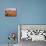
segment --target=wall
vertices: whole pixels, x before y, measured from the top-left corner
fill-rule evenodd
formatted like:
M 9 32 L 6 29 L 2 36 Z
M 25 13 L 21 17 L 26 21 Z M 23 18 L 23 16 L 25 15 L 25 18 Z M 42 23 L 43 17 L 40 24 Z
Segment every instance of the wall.
M 7 37 L 10 31 L 11 32 L 17 32 L 17 24 L 46 24 L 46 0 L 0 0 L 0 44 L 4 44 L 9 42 L 8 41 Z M 12 7 L 17 9 L 17 16 L 15 17 L 5 17 L 4 14 L 4 8 L 10 8 L 8 7 Z M 16 41 L 17 43 L 17 40 Z
M 19 23 L 24 24 L 46 24 L 46 20 L 45 22 L 46 16 L 46 0 L 23 0 L 22 3 L 22 11 L 21 15 L 22 13 L 20 20 L 21 22 Z

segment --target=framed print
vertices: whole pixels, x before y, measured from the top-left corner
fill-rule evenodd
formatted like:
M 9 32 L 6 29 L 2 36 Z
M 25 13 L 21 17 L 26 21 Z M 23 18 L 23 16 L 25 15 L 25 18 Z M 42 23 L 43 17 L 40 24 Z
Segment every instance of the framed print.
M 19 41 L 23 40 L 27 40 L 36 41 L 46 41 L 46 25 L 37 25 L 25 24 L 20 25 L 22 24 L 18 25 L 18 34 L 21 34 L 19 35 L 18 36 L 20 40 Z
M 16 8 L 6 8 L 5 11 L 5 16 L 11 16 L 9 17 L 16 16 Z

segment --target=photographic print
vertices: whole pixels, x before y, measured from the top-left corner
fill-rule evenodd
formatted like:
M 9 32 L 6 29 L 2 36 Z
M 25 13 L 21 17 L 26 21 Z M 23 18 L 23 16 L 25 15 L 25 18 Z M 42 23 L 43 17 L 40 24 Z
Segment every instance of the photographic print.
M 32 24 L 34 25 L 28 24 L 19 24 L 18 27 L 18 40 L 20 44 L 20 46 L 29 46 L 33 45 L 34 46 L 34 44 L 38 45 L 37 44 L 39 45 L 43 45 L 43 43 L 46 43 L 46 25 L 36 25 Z M 40 43 L 41 43 L 42 44 L 40 44 Z
M 16 16 L 16 8 L 6 8 L 5 11 L 5 16 L 11 16 L 9 17 Z
M 18 31 L 20 31 L 20 40 L 26 39 L 25 40 L 38 41 L 46 41 L 46 25 L 25 25 L 27 24 L 23 25 L 19 26 L 21 25 L 18 26 L 22 29 Z

